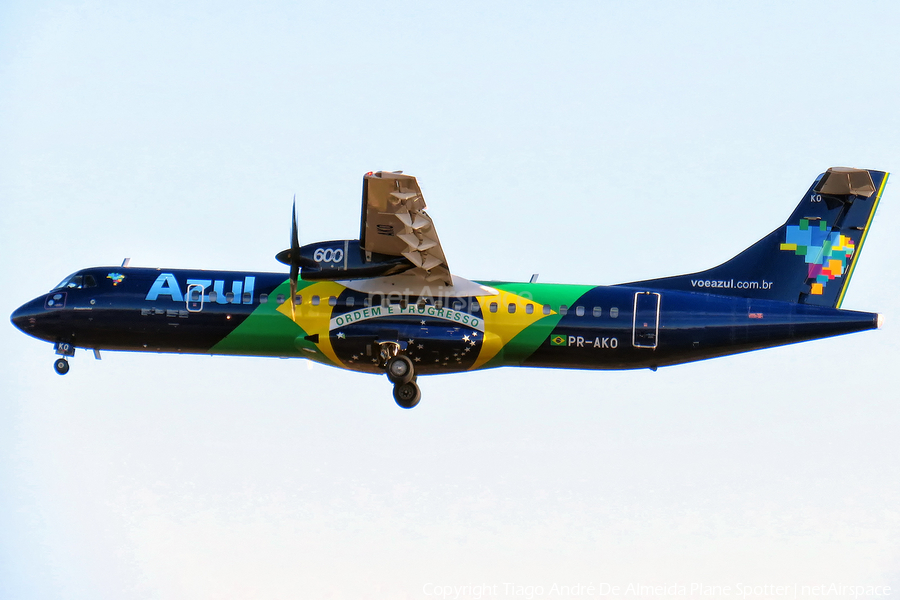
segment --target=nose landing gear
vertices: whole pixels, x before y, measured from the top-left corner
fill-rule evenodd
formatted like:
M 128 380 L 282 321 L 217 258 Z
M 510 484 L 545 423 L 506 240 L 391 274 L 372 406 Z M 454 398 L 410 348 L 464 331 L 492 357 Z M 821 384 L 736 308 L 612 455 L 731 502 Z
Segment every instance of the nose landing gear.
M 54 370 L 60 375 L 64 375 L 68 373 L 70 367 L 66 357 L 74 356 L 75 348 L 72 344 L 65 342 L 57 342 L 55 345 L 56 354 L 60 356 L 54 363 Z
M 394 385 L 393 394 L 395 401 L 401 408 L 410 409 L 416 406 L 421 398 L 421 391 L 417 384 L 414 365 L 409 357 L 399 352 L 399 345 L 391 345 L 383 344 L 382 353 L 386 355 L 385 368 L 388 378 Z
M 70 367 L 68 361 L 64 358 L 58 358 L 54 363 L 54 368 L 56 372 L 60 375 L 64 375 L 68 372 Z

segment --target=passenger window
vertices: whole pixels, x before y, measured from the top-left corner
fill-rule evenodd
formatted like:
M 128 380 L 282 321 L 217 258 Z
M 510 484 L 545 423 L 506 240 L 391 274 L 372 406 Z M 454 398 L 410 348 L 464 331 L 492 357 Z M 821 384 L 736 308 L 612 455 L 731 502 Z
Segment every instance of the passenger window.
M 200 302 L 201 297 L 200 288 L 198 287 L 190 287 L 189 302 Z
M 583 306 L 577 306 L 576 309 L 576 316 L 580 317 L 584 316 L 585 312 L 585 310 Z
M 235 297 L 233 292 L 227 292 L 225 295 L 226 303 L 233 303 Z
M 489 309 L 491 313 L 496 313 L 498 309 L 498 305 L 495 301 L 489 304 Z
M 263 293 L 261 294 L 260 295 L 259 300 L 260 304 L 266 304 L 268 301 L 268 294 Z
M 242 296 L 242 302 L 245 304 L 250 304 L 252 301 L 252 296 L 249 292 L 244 292 Z
M 297 307 L 298 306 L 302 304 L 302 295 L 300 294 L 296 294 L 294 298 L 294 303 Z
M 594 317 L 598 318 L 602 316 L 602 308 L 600 307 L 594 307 L 593 310 L 593 317 Z
M 453 304 L 453 309 L 458 311 L 463 309 L 464 307 L 464 303 L 460 301 L 454 301 Z
M 551 314 L 552 310 L 550 306 L 550 305 L 545 304 L 544 306 L 543 304 L 543 313 L 544 315 L 548 315 Z
M 566 316 L 568 311 L 568 307 L 565 305 L 561 305 L 560 307 L 559 314 L 562 316 Z
M 354 297 L 350 296 L 348 296 L 345 301 L 345 303 L 346 307 L 351 308 L 354 306 Z
M 333 296 L 330 296 L 328 302 L 329 306 L 336 306 L 337 302 L 337 298 Z
M 534 311 L 534 305 L 532 304 L 527 304 L 526 307 L 526 313 L 528 314 L 532 314 Z
M 443 300 L 439 300 L 441 299 L 435 301 L 435 308 L 441 309 L 442 307 L 443 309 Z
M 276 300 L 277 304 L 282 305 L 285 301 L 285 296 L 282 294 L 280 294 L 276 296 Z M 212 296 L 213 295 L 211 293 L 210 296 Z M 210 298 L 212 302 L 212 297 Z
M 480 306 L 478 302 L 478 301 L 473 299 L 470 303 L 470 312 L 475 313 L 480 312 Z
M 619 309 L 616 307 L 614 307 L 610 309 L 609 316 L 612 318 L 617 318 L 619 315 Z
M 313 295 L 311 298 L 311 304 L 314 306 L 318 306 L 320 302 L 320 297 L 317 295 Z
M 217 302 L 218 295 L 216 291 L 215 290 L 211 290 L 208 295 L 209 301 L 210 302 Z
M 508 306 L 508 313 L 512 314 L 516 312 L 516 304 L 514 303 L 509 303 Z

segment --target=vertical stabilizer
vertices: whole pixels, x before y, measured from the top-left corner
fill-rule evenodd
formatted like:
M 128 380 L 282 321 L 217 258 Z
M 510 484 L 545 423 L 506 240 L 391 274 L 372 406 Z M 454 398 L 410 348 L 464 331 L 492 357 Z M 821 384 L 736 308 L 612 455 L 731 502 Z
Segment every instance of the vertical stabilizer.
M 658 289 L 674 289 L 723 295 L 784 301 L 821 306 L 840 307 L 869 230 L 889 174 L 881 171 L 834 167 L 816 179 L 788 220 L 780 227 L 727 262 L 706 271 L 627 284 Z

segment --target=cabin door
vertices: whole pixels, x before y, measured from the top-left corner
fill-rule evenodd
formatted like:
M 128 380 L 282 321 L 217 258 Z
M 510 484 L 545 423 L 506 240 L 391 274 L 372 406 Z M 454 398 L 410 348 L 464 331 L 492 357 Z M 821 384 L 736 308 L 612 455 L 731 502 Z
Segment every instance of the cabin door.
M 187 289 L 186 303 L 186 307 L 189 312 L 199 312 L 202 310 L 204 301 L 204 294 L 205 290 L 203 285 L 197 284 L 190 284 Z
M 633 346 L 637 348 L 656 348 L 658 344 L 658 337 L 661 294 L 653 292 L 639 292 L 634 295 Z

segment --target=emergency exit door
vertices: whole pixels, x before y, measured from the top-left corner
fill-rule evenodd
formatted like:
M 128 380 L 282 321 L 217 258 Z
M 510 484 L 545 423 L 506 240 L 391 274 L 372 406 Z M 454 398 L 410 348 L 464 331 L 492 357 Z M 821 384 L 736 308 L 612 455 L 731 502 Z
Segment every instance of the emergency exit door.
M 658 344 L 658 337 L 661 294 L 653 292 L 639 292 L 634 295 L 633 346 L 637 348 L 644 348 L 655 349 Z

